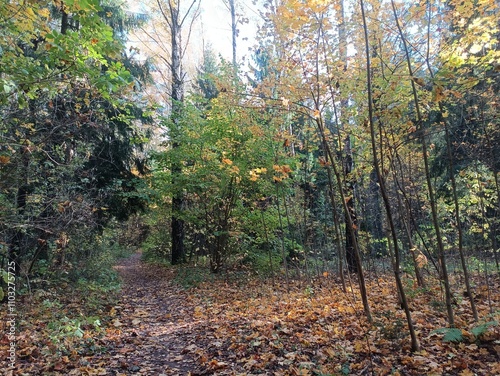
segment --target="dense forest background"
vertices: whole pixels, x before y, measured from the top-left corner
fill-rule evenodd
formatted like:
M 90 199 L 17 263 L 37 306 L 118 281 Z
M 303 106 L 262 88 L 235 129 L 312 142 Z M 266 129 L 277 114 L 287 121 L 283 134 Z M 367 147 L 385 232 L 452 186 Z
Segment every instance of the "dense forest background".
M 141 249 L 145 260 L 175 264 L 179 271 L 192 270 L 192 281 L 256 276 L 289 289 L 297 280 L 313 286 L 328 278 L 345 292 L 355 287 L 368 323 L 381 313 L 372 307 L 366 285 L 385 277 L 393 281 L 412 351 L 420 350 L 419 333 L 412 318 L 414 296 L 437 287 L 441 297 L 435 302 L 445 314 L 448 337 L 462 339 L 456 316 L 458 298 L 463 299 L 478 336 L 497 324 L 488 314 L 494 314 L 493 286 L 500 270 L 500 162 L 499 91 L 500 87 L 499 6 L 498 1 L 265 0 L 260 1 L 260 20 L 250 61 L 238 61 L 239 26 L 249 21 L 239 0 L 223 0 L 232 37 L 232 60 L 224 60 L 213 47 L 191 36 L 200 21 L 199 1 L 159 0 L 144 4 L 144 13 L 132 13 L 118 0 L 0 1 L 0 259 L 3 278 L 0 298 L 7 300 L 8 265 L 15 265 L 17 292 L 24 296 L 62 283 L 72 286 L 116 283 L 111 266 L 125 249 Z M 481 293 L 490 300 L 486 315 L 475 306 Z M 201 58 L 192 53 L 194 44 L 203 51 Z

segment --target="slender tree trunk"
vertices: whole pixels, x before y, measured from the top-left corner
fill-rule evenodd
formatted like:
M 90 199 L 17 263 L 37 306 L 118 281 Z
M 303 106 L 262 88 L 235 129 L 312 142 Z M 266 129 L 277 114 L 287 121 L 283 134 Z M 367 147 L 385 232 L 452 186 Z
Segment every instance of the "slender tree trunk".
M 61 34 L 66 34 L 68 29 L 69 29 L 69 17 L 67 11 L 66 11 L 64 3 L 61 3 L 61 26 L 60 30 Z
M 412 351 L 419 351 L 420 345 L 417 338 L 410 311 L 399 272 L 400 264 L 400 254 L 396 230 L 392 214 L 389 198 L 387 192 L 384 178 L 381 173 L 380 168 L 377 151 L 375 129 L 373 115 L 373 106 L 371 76 L 370 51 L 364 4 L 363 0 L 360 0 L 366 51 L 367 88 L 368 96 L 369 118 L 372 151 L 374 168 L 376 169 L 382 197 L 385 206 L 387 218 L 393 242 L 394 251 L 393 264 L 393 269 L 401 303 L 406 315 L 407 323 L 410 334 Z
M 373 320 L 371 314 L 362 265 L 359 246 L 356 235 L 356 220 L 351 217 L 356 214 L 354 206 L 354 190 L 352 196 L 352 202 L 348 205 L 345 187 L 345 182 L 341 179 L 338 163 L 329 144 L 322 116 L 316 119 L 318 130 L 321 138 L 321 142 L 325 156 L 329 182 L 330 194 L 334 219 L 338 218 L 336 211 L 335 199 L 334 196 L 332 171 L 335 176 L 336 181 L 344 214 L 345 227 L 346 231 L 345 248 L 341 248 L 341 232 L 337 221 L 335 226 L 339 251 L 339 271 L 341 276 L 342 286 L 345 292 L 345 282 L 342 261 L 345 253 L 349 271 L 356 270 L 359 278 L 360 293 L 362 300 L 365 314 L 369 322 Z M 345 25 L 343 0 L 340 0 L 340 18 L 338 23 L 340 44 L 339 45 L 339 51 L 344 63 L 344 72 L 347 67 L 347 50 L 345 42 Z M 335 92 L 330 82 L 329 88 L 331 99 L 335 114 L 337 129 L 339 132 L 340 124 L 338 123 L 339 115 L 335 103 L 336 99 Z M 317 52 L 320 50 L 320 38 L 322 35 L 322 42 L 323 52 L 327 57 L 324 32 L 320 23 L 320 28 L 318 32 Z M 348 139 L 344 141 L 344 146 L 348 140 L 349 142 L 347 146 L 348 153 L 345 153 L 352 159 L 352 151 L 350 147 L 350 140 Z M 344 98 L 341 102 L 341 108 L 347 107 L 347 102 Z M 316 108 L 319 110 L 319 90 L 318 88 Z M 330 66 L 326 65 L 327 72 L 331 77 Z M 319 73 L 318 60 L 317 62 L 317 70 Z M 349 247 L 349 257 L 348 254 L 347 247 Z
M 337 207 L 335 197 L 334 186 L 331 168 L 327 163 L 328 189 L 329 196 L 331 203 L 334 224 L 335 232 L 335 239 L 338 251 L 338 257 L 339 263 L 338 267 L 339 275 L 341 280 L 341 284 L 343 292 L 347 291 L 345 280 L 344 271 L 344 262 L 343 262 L 345 255 L 344 249 L 341 240 L 341 236 L 339 216 L 337 212 Z M 328 162 L 328 155 L 325 147 L 323 147 L 326 158 Z M 330 163 L 334 163 L 334 161 L 330 161 Z
M 354 232 L 354 227 L 347 204 L 347 199 L 342 188 L 343 184 L 339 169 L 336 164 L 333 153 L 328 143 L 323 122 L 320 116 L 316 121 L 321 140 L 325 153 L 328 158 L 337 182 L 338 186 L 345 215 L 346 223 L 347 228 L 352 232 Z M 358 273 L 360 292 L 365 314 L 369 322 L 373 322 L 373 320 L 368 300 L 368 296 L 366 286 L 360 255 L 359 245 L 355 236 L 351 233 L 351 237 L 354 241 L 353 246 L 354 255 Z
M 276 202 L 278 214 L 279 222 L 281 246 L 281 252 L 283 261 L 283 265 L 285 270 L 285 276 L 286 282 L 287 290 L 288 292 L 290 288 L 289 275 L 289 269 L 287 259 L 285 244 L 285 236 L 282 217 L 279 200 L 280 202 L 280 197 L 278 185 L 276 185 Z
M 439 224 L 436 202 L 432 184 L 428 158 L 428 150 L 426 138 L 423 126 L 424 119 L 421 114 L 416 85 L 414 79 L 414 74 L 408 49 L 406 39 L 403 33 L 398 17 L 394 0 L 391 0 L 391 3 L 396 24 L 403 46 L 406 57 L 408 72 L 412 80 L 411 81 L 414 103 L 417 117 L 416 121 L 418 130 L 421 137 L 422 150 L 429 201 L 431 208 L 432 220 L 435 231 L 441 269 L 441 278 L 443 282 L 445 291 L 445 302 L 447 310 L 448 322 L 452 328 L 454 325 L 454 315 L 452 305 L 452 295 L 450 287 L 443 241 Z
M 356 260 L 357 226 L 357 216 L 355 204 L 355 183 L 354 179 L 350 178 L 353 167 L 353 159 L 350 134 L 344 138 L 343 163 L 343 173 L 346 180 L 345 185 L 345 190 L 347 212 L 345 214 L 345 245 L 346 259 L 349 272 L 354 273 L 358 273 L 358 264 Z M 344 6 L 344 1 L 341 0 L 338 25 L 339 49 L 340 57 L 344 65 L 344 72 L 347 68 L 347 51 Z M 342 99 L 340 105 L 340 112 L 347 107 L 348 103 L 346 99 Z M 346 217 L 350 215 L 350 220 Z
M 477 323 L 478 319 L 478 315 L 473 296 L 468 269 L 463 248 L 463 230 L 461 220 L 460 209 L 457 190 L 457 186 L 454 172 L 455 168 L 453 161 L 454 161 L 452 150 L 451 138 L 448 121 L 442 116 L 445 132 L 445 136 L 447 148 L 449 176 L 452 188 L 452 192 L 454 205 L 455 218 L 458 237 L 458 250 L 464 275 L 467 295 L 469 299 L 474 319 Z M 435 77 L 434 76 L 430 63 L 429 53 L 430 49 L 428 44 L 427 51 L 426 64 L 431 78 Z M 430 39 L 430 30 L 429 30 L 431 19 L 430 3 L 428 1 L 428 26 L 427 39 L 429 45 Z M 445 112 L 442 103 L 439 103 L 439 107 L 441 115 Z
M 355 246 L 357 235 L 357 228 L 358 224 L 357 219 L 357 214 L 355 204 L 355 183 L 353 178 L 350 177 L 353 169 L 353 162 L 350 136 L 347 136 L 344 142 L 343 173 L 343 175 L 346 180 L 344 185 L 345 187 L 345 197 L 347 210 L 345 213 L 345 239 L 346 259 L 349 272 L 354 273 L 358 273 L 358 264 L 356 261 L 356 253 Z M 350 223 L 348 226 L 349 220 L 350 216 Z
M 275 281 L 274 270 L 272 254 L 271 244 L 269 238 L 267 226 L 264 217 L 264 208 L 260 208 L 259 211 L 260 211 L 262 224 L 265 236 L 266 243 L 266 247 L 268 251 L 269 262 L 269 266 L 271 275 L 272 285 L 275 286 Z
M 184 114 L 184 83 L 185 75 L 182 64 L 183 51 L 182 42 L 182 32 L 183 26 L 189 15 L 194 12 L 189 29 L 188 35 L 190 35 L 194 19 L 195 21 L 199 8 L 199 1 L 195 0 L 191 0 L 190 4 L 182 17 L 180 13 L 180 0 L 156 0 L 160 13 L 170 29 L 171 47 L 171 60 L 168 64 L 170 69 L 171 83 L 171 127 L 169 135 L 173 152 L 180 147 L 180 140 L 183 112 Z M 171 233 L 171 262 L 173 265 L 185 262 L 185 249 L 184 245 L 185 231 L 185 223 L 182 218 L 182 214 L 185 204 L 184 190 L 180 185 L 180 179 L 182 172 L 182 162 L 176 157 L 174 152 L 174 156 L 171 166 L 172 196 Z M 198 4 L 197 8 L 194 6 Z
M 380 195 L 379 190 L 378 179 L 375 168 L 370 172 L 369 194 L 369 198 L 367 203 L 369 215 L 367 212 L 372 238 L 373 249 L 371 253 L 375 256 L 386 256 L 387 251 L 383 242 L 384 238 L 383 225 L 383 218 L 380 200 Z
M 411 225 L 409 220 L 406 215 L 412 215 L 409 213 L 405 213 L 405 208 L 402 202 L 399 191 L 397 193 L 397 197 L 398 201 L 399 211 L 402 217 L 401 220 L 403 222 L 403 226 L 407 235 L 408 241 L 408 247 L 411 254 L 414 266 L 415 276 L 419 287 L 425 287 L 425 281 L 423 277 L 421 267 L 420 267 L 417 253 L 418 249 L 415 246 L 413 240 L 413 235 L 411 229 Z
M 182 65 L 181 25 L 179 17 L 179 5 L 177 1 L 169 1 L 170 16 L 171 46 L 171 79 L 172 111 L 171 120 L 172 128 L 171 132 L 172 144 L 172 148 L 175 149 L 179 147 L 180 126 L 183 108 L 184 94 L 184 77 Z M 174 190 L 172 201 L 171 236 L 172 241 L 171 256 L 171 261 L 172 265 L 176 265 L 185 261 L 185 249 L 184 245 L 185 231 L 185 224 L 182 218 L 182 212 L 184 208 L 184 196 L 183 191 L 178 182 L 183 170 L 180 161 L 174 159 L 171 166 L 172 172 L 172 183 Z
M 452 187 L 452 190 L 455 213 L 455 219 L 458 236 L 458 250 L 464 275 L 467 295 L 469 300 L 474 319 L 477 323 L 479 319 L 470 282 L 470 278 L 466 260 L 463 248 L 463 230 L 461 222 L 460 210 L 455 176 L 454 173 L 454 167 L 449 128 L 447 121 L 444 121 L 445 133 L 449 163 L 449 174 Z M 441 113 L 443 110 L 441 104 L 440 106 Z
M 228 0 L 230 13 L 231 15 L 231 24 L 232 46 L 232 61 L 233 67 L 236 72 L 237 69 L 237 38 L 238 34 L 237 25 L 236 13 L 235 4 L 235 0 Z

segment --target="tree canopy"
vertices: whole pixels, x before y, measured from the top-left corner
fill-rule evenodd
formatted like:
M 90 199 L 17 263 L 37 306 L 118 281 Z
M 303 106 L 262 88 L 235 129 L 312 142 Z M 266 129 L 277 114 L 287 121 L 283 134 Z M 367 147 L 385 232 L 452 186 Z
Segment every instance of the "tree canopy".
M 490 314 L 495 316 L 490 282 L 500 273 L 500 132 L 498 106 L 500 63 L 498 1 L 260 0 L 259 23 L 249 61 L 238 60 L 239 26 L 246 22 L 244 0 L 219 1 L 227 10 L 232 58 L 227 62 L 211 44 L 195 37 L 204 20 L 198 1 L 158 0 L 143 3 L 144 14 L 133 13 L 117 0 L 1 1 L 0 7 L 0 250 L 2 275 L 8 275 L 8 265 L 15 265 L 16 284 L 35 289 L 62 279 L 75 283 L 93 273 L 86 267 L 110 257 L 114 245 L 141 247 L 146 258 L 173 264 L 177 270 L 206 269 L 205 279 L 245 275 L 258 276 L 289 291 L 300 280 L 312 288 L 320 285 L 325 277 L 334 276 L 342 292 L 356 291 L 367 327 L 375 327 L 384 313 L 369 291 L 380 278 L 395 285 L 391 292 L 403 313 L 399 319 L 412 352 L 422 351 L 418 315 L 414 310 L 419 294 L 440 289 L 439 304 L 448 327 L 434 332 L 457 339 L 464 311 L 470 312 L 470 325 L 488 321 L 478 302 L 480 294 L 488 295 Z M 5 277 L 0 290 L 5 301 L 8 282 Z

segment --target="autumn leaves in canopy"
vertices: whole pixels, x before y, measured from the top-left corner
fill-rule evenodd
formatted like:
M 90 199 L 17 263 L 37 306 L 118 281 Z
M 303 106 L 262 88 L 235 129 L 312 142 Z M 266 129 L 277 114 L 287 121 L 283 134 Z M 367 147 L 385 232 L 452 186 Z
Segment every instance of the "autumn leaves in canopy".
M 478 321 L 469 274 L 480 263 L 487 272 L 498 268 L 500 184 L 498 108 L 498 3 L 494 1 L 333 1 L 261 0 L 260 23 L 250 61 L 222 61 L 207 47 L 197 69 L 188 70 L 190 32 L 200 20 L 196 2 L 158 1 L 147 4 L 148 16 L 127 14 L 115 1 L 74 1 L 4 2 L 0 7 L 2 24 L 0 92 L 0 110 L 4 119 L 0 127 L 1 253 L 17 262 L 19 272 L 49 276 L 95 257 L 96 244 L 102 244 L 102 232 L 117 220 L 124 220 L 144 209 L 142 242 L 146 253 L 181 263 L 206 261 L 213 273 L 239 266 L 287 280 L 326 273 L 336 274 L 345 290 L 347 271 L 357 276 L 367 318 L 372 315 L 365 285 L 365 269 L 379 270 L 381 261 L 388 259 L 411 333 L 411 301 L 399 276 L 402 269 L 423 288 L 436 277 L 443 284 L 448 323 L 454 325 L 453 294 L 464 287 L 474 319 Z M 242 4 L 229 0 L 227 9 L 233 12 L 232 34 L 235 42 Z M 135 48 L 151 54 L 145 64 L 134 59 Z M 449 280 L 448 269 L 465 277 L 460 285 Z M 125 39 L 132 36 L 139 43 L 132 48 L 125 48 Z

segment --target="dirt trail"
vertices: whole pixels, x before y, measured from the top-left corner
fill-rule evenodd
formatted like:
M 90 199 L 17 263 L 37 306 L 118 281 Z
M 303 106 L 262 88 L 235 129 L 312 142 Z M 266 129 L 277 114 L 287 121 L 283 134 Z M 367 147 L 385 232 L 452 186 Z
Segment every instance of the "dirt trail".
M 179 375 L 196 374 L 197 362 L 195 358 L 188 350 L 195 345 L 197 337 L 196 324 L 192 319 L 192 310 L 189 306 L 189 298 L 182 289 L 172 283 L 173 273 L 167 268 L 141 263 L 141 253 L 137 253 L 129 258 L 123 260 L 115 267 L 123 280 L 123 284 L 119 304 L 112 310 L 116 311 L 112 325 L 116 330 L 111 330 L 108 336 L 111 349 L 105 356 L 107 360 L 106 370 L 113 375 Z

